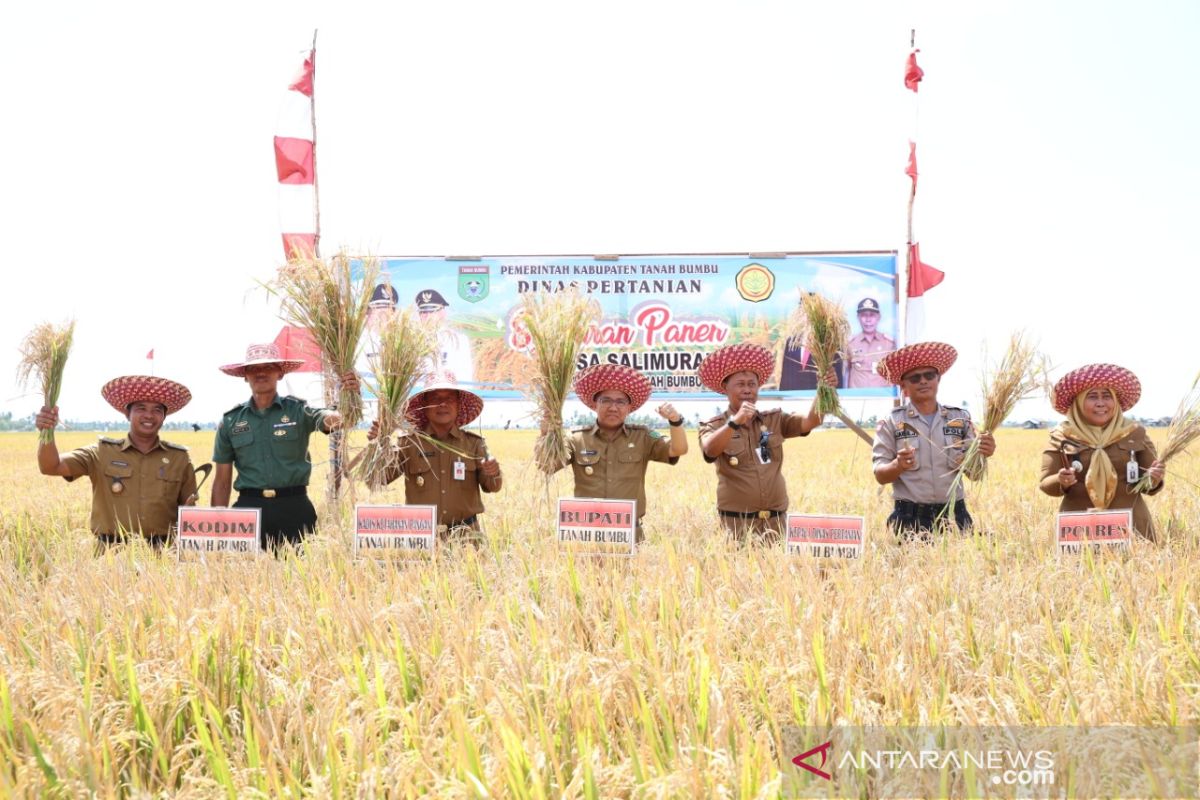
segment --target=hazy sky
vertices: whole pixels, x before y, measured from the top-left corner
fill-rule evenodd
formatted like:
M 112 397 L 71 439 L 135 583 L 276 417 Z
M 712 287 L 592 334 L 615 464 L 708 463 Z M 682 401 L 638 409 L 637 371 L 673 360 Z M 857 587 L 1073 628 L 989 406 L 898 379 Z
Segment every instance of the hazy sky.
M 811 3 L 643 2 L 545 3 L 10 3 L 0 13 L 3 124 L 0 128 L 0 233 L 11 279 L 0 318 L 0 408 L 27 415 L 41 403 L 13 386 L 17 342 L 39 320 L 78 319 L 78 339 L 60 405 L 68 418 L 117 418 L 97 394 L 107 378 L 148 369 L 145 353 L 156 349 L 156 373 L 186 382 L 196 398 L 180 417 L 212 420 L 248 393 L 215 367 L 240 358 L 248 342 L 271 339 L 280 326 L 256 281 L 269 279 L 281 256 L 272 143 L 281 97 L 318 27 L 318 159 L 324 245 L 389 255 L 898 249 L 904 246 L 907 141 L 913 128 L 912 95 L 901 84 L 910 28 L 916 28 L 922 68 L 918 135 L 921 178 L 915 226 L 925 260 L 947 272 L 946 282 L 928 295 L 928 336 L 956 344 L 961 359 L 943 383 L 943 401 L 977 400 L 981 346 L 998 351 L 1014 328 L 1030 329 L 1063 371 L 1089 361 L 1114 361 L 1136 370 L 1145 388 L 1136 414 L 1169 415 L 1200 367 L 1192 334 L 1198 290 L 1195 233 L 1200 214 L 1199 2 Z M 1049 405 L 1039 401 L 1020 412 L 1050 417 Z

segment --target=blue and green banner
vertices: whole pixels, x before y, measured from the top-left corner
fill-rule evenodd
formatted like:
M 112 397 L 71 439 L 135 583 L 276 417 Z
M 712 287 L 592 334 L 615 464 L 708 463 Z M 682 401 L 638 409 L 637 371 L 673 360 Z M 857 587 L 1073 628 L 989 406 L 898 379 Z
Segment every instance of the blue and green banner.
M 599 301 L 604 319 L 589 334 L 579 357 L 580 368 L 599 363 L 623 363 L 647 373 L 657 393 L 683 395 L 677 399 L 713 398 L 699 383 L 696 372 L 705 355 L 724 345 L 741 342 L 759 343 L 776 353 L 776 372 L 765 390 L 781 398 L 812 396 L 817 381 L 806 351 L 797 343 L 786 341 L 786 332 L 803 292 L 818 292 L 843 304 L 852 327 L 851 347 L 837 370 L 842 397 L 891 397 L 895 390 L 873 372 L 876 361 L 895 347 L 898 317 L 896 252 L 883 252 L 771 254 L 767 256 L 701 255 L 611 256 L 505 256 L 463 260 L 391 257 L 379 258 L 383 276 L 373 296 L 416 307 L 422 314 L 442 321 L 438 369 L 492 398 L 518 397 L 534 373 L 529 336 L 523 322 L 522 294 L 562 291 L 574 287 Z M 386 313 L 386 302 L 377 302 L 376 313 Z

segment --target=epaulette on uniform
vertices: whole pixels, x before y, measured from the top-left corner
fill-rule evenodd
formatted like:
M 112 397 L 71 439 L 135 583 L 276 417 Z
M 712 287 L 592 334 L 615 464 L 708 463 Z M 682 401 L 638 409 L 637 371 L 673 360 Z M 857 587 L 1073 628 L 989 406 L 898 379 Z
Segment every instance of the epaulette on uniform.
M 224 412 L 223 412 L 222 416 L 226 416 L 233 413 L 237 412 L 245 406 L 245 402 L 243 402 L 238 404 Z
M 725 418 L 723 414 L 721 414 L 707 420 L 703 424 L 707 425 L 720 424 L 724 424 Z
M 122 443 L 122 439 L 118 439 L 110 437 L 101 436 L 98 441 L 102 443 L 118 445 Z
M 179 444 L 160 439 L 160 441 L 165 447 L 182 451 L 186 452 L 190 449 L 186 446 Z
M 477 433 L 465 429 L 459 428 L 460 432 L 466 436 L 472 438 L 483 440 L 484 438 L 483 436 Z
M 307 401 L 301 398 L 292 395 L 288 395 L 283 397 L 282 399 L 292 401 L 306 405 Z
M 964 409 L 960 407 L 951 406 L 943 404 L 942 409 L 949 411 L 957 411 L 965 413 L 970 413 Z
M 630 430 L 648 430 L 648 427 L 646 425 L 634 423 L 628 423 L 624 426 Z
M 594 426 L 590 425 L 583 426 L 578 426 L 570 428 L 570 433 L 581 433 L 589 431 Z

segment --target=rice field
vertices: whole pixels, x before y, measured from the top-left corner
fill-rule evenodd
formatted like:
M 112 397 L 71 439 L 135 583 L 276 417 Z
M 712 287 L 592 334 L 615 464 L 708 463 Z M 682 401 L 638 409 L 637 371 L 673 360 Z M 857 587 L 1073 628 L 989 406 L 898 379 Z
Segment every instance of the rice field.
M 881 533 L 891 496 L 871 479 L 868 448 L 849 431 L 825 431 L 787 443 L 785 467 L 793 510 L 865 514 L 871 540 L 862 563 L 824 565 L 772 551 L 727 545 L 714 516 L 715 474 L 693 447 L 676 468 L 651 464 L 646 544 L 634 560 L 574 560 L 557 551 L 543 479 L 532 464 L 533 431 L 489 432 L 487 438 L 506 476 L 503 493 L 486 497 L 486 545 L 444 550 L 432 564 L 389 565 L 349 558 L 348 508 L 322 509 L 323 528 L 300 557 L 182 565 L 139 544 L 95 557 L 87 523 L 90 489 L 37 474 L 34 433 L 0 436 L 0 708 L 0 797 L 139 797 L 775 797 L 783 794 L 792 755 L 784 741 L 788 727 L 834 724 L 1196 724 L 1200 719 L 1200 622 L 1197 583 L 1200 467 L 1186 454 L 1173 463 L 1166 490 L 1149 502 L 1166 545 L 1138 547 L 1132 555 L 1058 559 L 1052 547 L 1053 500 L 1035 490 L 1044 431 L 1002 431 L 985 483 L 968 485 L 968 502 L 983 536 L 901 547 Z M 167 436 L 191 446 L 196 463 L 209 460 L 212 432 Z M 61 450 L 91 442 L 96 434 L 59 433 Z M 394 484 L 372 499 L 400 502 L 403 491 Z M 569 476 L 559 473 L 551 491 L 569 494 Z M 312 453 L 322 461 L 326 440 L 317 436 Z

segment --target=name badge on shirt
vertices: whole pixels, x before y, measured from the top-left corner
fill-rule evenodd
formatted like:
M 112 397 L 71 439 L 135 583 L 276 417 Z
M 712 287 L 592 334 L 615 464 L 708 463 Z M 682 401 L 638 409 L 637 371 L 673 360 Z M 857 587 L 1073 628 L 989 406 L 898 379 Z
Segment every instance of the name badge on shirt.
M 273 424 L 273 428 L 282 428 L 291 427 L 297 425 L 297 423 L 293 421 L 286 421 L 282 422 Z
M 1131 452 L 1130 460 L 1126 466 L 1126 481 L 1131 484 L 1139 482 L 1139 465 L 1136 460 L 1136 453 Z
M 465 462 L 458 460 L 453 463 L 453 474 L 454 480 L 461 481 L 465 480 L 465 476 L 466 472 L 465 467 Z

